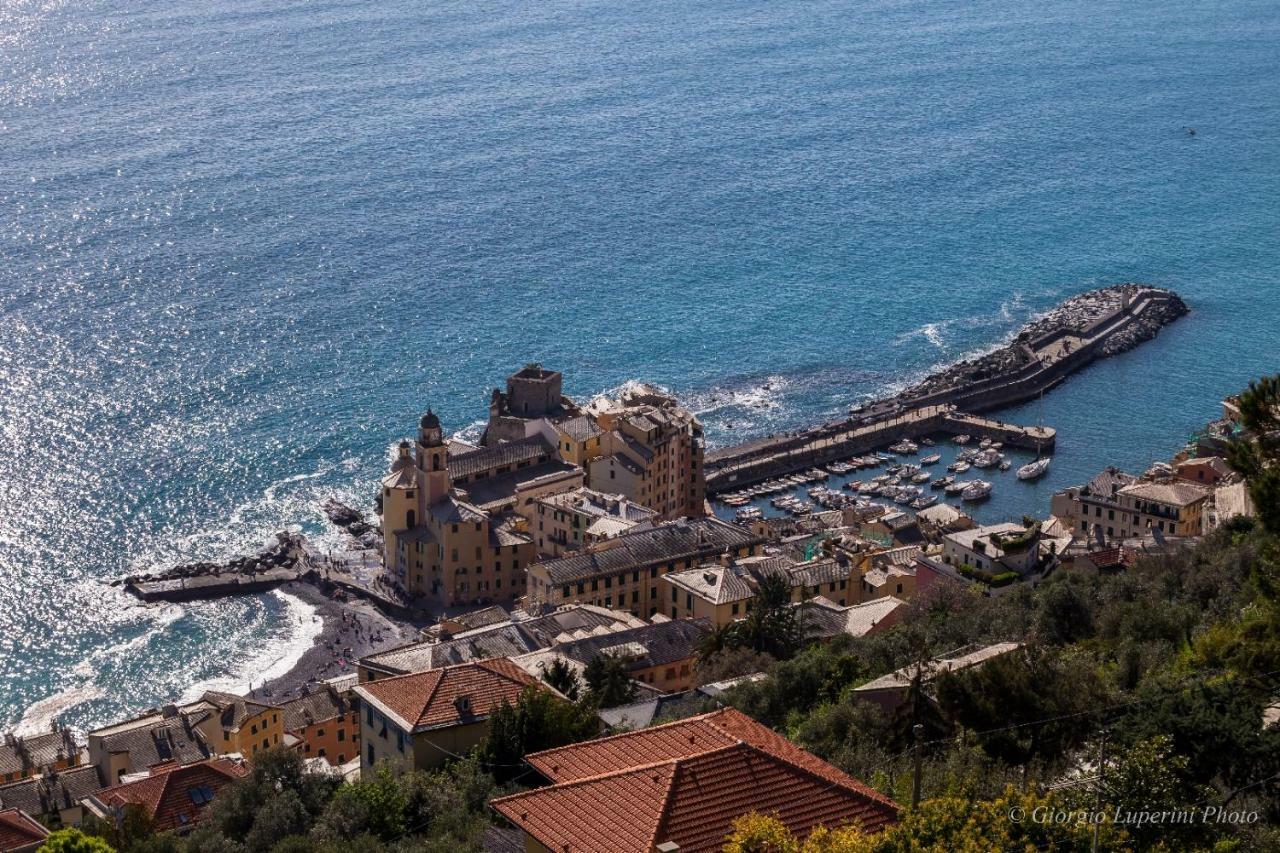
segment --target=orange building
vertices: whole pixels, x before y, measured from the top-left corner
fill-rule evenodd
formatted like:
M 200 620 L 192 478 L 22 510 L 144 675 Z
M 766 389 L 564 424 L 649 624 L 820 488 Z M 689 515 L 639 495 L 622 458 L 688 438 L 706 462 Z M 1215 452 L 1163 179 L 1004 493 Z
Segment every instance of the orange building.
M 360 734 L 359 703 L 350 689 L 357 681 L 353 674 L 344 690 L 341 685 L 327 683 L 296 699 L 281 704 L 285 731 L 305 758 L 323 758 L 331 765 L 339 766 L 360 755 Z

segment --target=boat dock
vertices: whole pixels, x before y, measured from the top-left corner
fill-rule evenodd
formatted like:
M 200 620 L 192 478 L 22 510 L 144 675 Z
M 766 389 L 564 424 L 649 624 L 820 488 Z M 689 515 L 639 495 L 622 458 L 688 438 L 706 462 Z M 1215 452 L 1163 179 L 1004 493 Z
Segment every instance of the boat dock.
M 706 453 L 707 494 L 714 495 L 875 450 L 902 439 L 913 439 L 937 433 L 966 434 L 1045 454 L 1053 451 L 1057 432 L 1049 427 L 1008 424 L 978 415 L 1035 399 L 1093 361 L 1123 352 L 1155 336 L 1161 328 L 1189 311 L 1181 299 L 1171 291 L 1128 283 L 1076 296 L 1024 328 L 1014 341 L 976 359 L 964 361 L 937 372 L 901 394 L 857 408 L 849 419 L 794 433 L 768 437 Z

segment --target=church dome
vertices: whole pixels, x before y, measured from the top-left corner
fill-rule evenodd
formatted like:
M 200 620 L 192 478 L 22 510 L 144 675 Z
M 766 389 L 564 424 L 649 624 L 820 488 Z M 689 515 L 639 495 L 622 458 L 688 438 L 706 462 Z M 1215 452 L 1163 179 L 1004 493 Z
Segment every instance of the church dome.
M 420 423 L 420 427 L 423 429 L 440 429 L 440 422 L 438 417 L 429 409 L 427 413 L 422 416 Z

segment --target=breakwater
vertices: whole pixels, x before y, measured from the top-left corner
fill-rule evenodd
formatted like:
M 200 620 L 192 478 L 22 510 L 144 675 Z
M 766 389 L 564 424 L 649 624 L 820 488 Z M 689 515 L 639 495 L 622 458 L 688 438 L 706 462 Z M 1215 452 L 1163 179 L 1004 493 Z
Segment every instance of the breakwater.
M 1076 295 L 1025 326 L 1012 341 L 977 358 L 964 360 L 935 372 L 899 394 L 855 408 L 848 419 L 785 435 L 775 436 L 707 453 L 706 466 L 707 491 L 711 495 L 867 451 L 901 439 L 941 432 L 996 436 L 1007 444 L 1050 452 L 1057 434 L 1049 427 L 1024 427 L 971 417 L 1034 399 L 1097 359 L 1124 352 L 1155 336 L 1161 328 L 1189 312 L 1181 297 L 1170 291 L 1129 282 Z

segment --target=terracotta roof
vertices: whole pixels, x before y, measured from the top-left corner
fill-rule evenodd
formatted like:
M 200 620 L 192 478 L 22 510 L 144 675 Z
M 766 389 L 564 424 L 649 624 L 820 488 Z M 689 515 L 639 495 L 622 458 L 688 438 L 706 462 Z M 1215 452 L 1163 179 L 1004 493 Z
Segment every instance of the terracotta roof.
M 855 605 L 843 606 L 820 596 L 797 605 L 807 636 L 829 638 L 844 633 L 857 637 L 865 636 L 900 609 L 906 606 L 905 602 L 891 595 Z
M 752 811 L 774 813 L 801 838 L 817 825 L 841 825 L 856 821 L 872 833 L 897 819 L 898 805 L 732 708 L 665 725 L 530 755 L 527 760 L 555 783 L 549 787 L 492 801 L 494 808 L 538 841 L 556 851 L 599 851 L 603 853 L 649 853 L 656 844 L 670 840 L 683 852 L 721 850 L 734 818 Z
M 204 815 L 211 800 L 224 788 L 247 775 L 247 770 L 240 764 L 225 758 L 217 758 L 195 764 L 156 770 L 148 777 L 109 788 L 98 794 L 96 798 L 103 806 L 112 809 L 133 804 L 141 807 L 153 821 L 155 830 L 161 832 L 178 829 L 198 823 Z
M 152 766 L 174 760 L 180 764 L 188 764 L 209 758 L 212 754 L 198 730 L 192 726 L 193 715 L 181 714 L 166 714 L 159 712 L 89 733 L 90 742 L 100 739 L 102 751 L 107 754 L 128 754 L 131 771 L 140 771 Z
M 27 814 L 17 809 L 6 809 L 0 812 L 0 851 L 13 852 L 32 850 L 48 836 L 49 831 Z
M 514 704 L 526 686 L 542 684 L 505 657 L 478 661 L 365 683 L 354 688 L 356 693 L 382 710 L 390 712 L 412 731 L 440 728 L 482 720 L 504 701 Z

